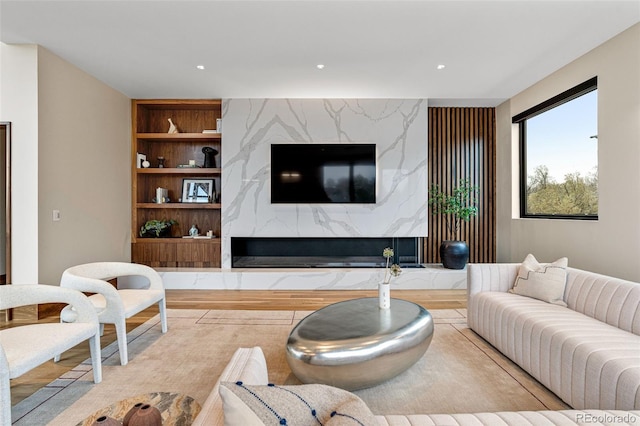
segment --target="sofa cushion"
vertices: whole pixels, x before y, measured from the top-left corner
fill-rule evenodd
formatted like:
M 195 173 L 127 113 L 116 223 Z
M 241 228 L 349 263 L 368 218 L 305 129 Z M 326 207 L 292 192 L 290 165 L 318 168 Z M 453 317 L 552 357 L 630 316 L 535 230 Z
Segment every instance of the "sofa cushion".
M 223 403 L 225 425 L 319 425 L 341 425 L 348 419 L 348 424 L 375 425 L 375 418 L 364 402 L 357 396 L 347 391 L 330 386 L 317 384 L 289 386 L 269 385 L 250 385 L 239 382 L 221 382 L 219 390 Z
M 640 284 L 638 283 L 572 268 L 567 268 L 568 275 L 565 299 L 569 308 L 618 328 L 640 335 Z
M 474 318 L 473 329 L 490 343 L 547 387 L 573 408 L 634 409 L 640 407 L 640 337 L 569 309 L 513 294 L 500 292 L 480 292 L 470 297 L 468 310 Z
M 529 254 L 521 264 L 513 288 L 509 292 L 541 300 L 550 303 L 562 306 L 567 306 L 563 299 L 567 276 L 566 270 L 568 262 L 566 257 L 558 259 L 554 262 L 545 264 L 540 264 L 532 254 Z

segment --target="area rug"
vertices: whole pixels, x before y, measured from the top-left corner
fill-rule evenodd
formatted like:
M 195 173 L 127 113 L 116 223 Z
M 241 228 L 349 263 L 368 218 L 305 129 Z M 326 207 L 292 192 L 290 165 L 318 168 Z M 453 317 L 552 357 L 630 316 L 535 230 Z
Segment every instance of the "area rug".
M 121 367 L 116 342 L 103 349 L 103 382 L 97 385 L 93 383 L 90 359 L 13 407 L 14 424 L 22 426 L 45 425 L 74 425 L 101 408 L 123 399 L 148 392 L 176 392 L 189 395 L 202 404 L 237 347 L 260 346 L 266 355 L 270 381 L 278 384 L 292 384 L 299 383 L 288 367 L 284 351 L 287 337 L 293 326 L 310 312 L 304 311 L 172 310 L 168 311 L 169 331 L 162 335 L 158 317 L 153 318 L 129 333 L 129 364 Z M 425 356 L 406 372 L 381 385 L 356 392 L 376 414 L 459 413 L 464 412 L 561 409 L 568 408 L 559 399 L 467 328 L 465 310 L 431 310 L 435 324 L 434 338 Z

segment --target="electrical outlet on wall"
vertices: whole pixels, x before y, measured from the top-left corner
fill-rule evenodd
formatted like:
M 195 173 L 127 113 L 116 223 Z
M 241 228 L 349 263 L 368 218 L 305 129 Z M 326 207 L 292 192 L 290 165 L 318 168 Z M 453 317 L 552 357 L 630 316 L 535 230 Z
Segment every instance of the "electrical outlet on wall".
M 53 221 L 60 221 L 61 219 L 61 214 L 59 210 L 53 210 L 52 217 Z

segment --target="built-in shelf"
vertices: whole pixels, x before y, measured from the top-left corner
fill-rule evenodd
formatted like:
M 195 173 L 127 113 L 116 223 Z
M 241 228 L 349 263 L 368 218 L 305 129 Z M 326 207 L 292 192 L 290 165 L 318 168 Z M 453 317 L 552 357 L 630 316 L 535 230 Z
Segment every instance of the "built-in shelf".
M 174 142 L 185 141 L 192 141 L 221 140 L 221 133 L 137 133 L 136 138 L 141 140 L 150 141 L 170 141 Z
M 221 236 L 221 203 L 180 203 L 185 179 L 213 179 L 216 199 L 221 190 L 222 171 L 220 167 L 222 134 L 211 130 L 220 129 L 219 122 L 222 116 L 221 100 L 197 99 L 146 99 L 132 101 L 132 257 L 132 261 L 154 267 L 180 267 L 195 268 L 220 266 L 221 250 L 220 239 L 188 239 L 180 237 L 189 233 L 190 228 L 195 224 L 202 234 L 211 231 L 217 236 Z M 176 221 L 171 230 L 171 238 L 139 238 L 139 230 L 148 220 L 170 220 Z M 204 165 L 205 159 L 204 148 L 211 148 L 217 151 L 212 164 L 213 168 L 178 166 L 190 164 Z M 151 202 L 156 196 L 158 188 L 166 189 L 169 197 L 175 202 L 158 204 Z M 141 169 L 138 154 L 145 156 L 151 167 Z M 180 133 L 168 133 L 169 119 L 178 127 Z
M 187 167 L 183 168 L 139 168 L 137 171 L 138 174 L 146 174 L 169 175 L 205 175 L 221 175 L 221 168 L 209 168 Z
M 141 242 L 153 244 L 161 244 L 171 243 L 182 244 L 205 243 L 209 243 L 220 244 L 220 238 L 184 238 L 180 237 L 164 238 L 143 238 L 139 237 L 138 241 Z
M 136 207 L 139 209 L 209 209 L 218 210 L 222 207 L 220 203 L 136 203 Z

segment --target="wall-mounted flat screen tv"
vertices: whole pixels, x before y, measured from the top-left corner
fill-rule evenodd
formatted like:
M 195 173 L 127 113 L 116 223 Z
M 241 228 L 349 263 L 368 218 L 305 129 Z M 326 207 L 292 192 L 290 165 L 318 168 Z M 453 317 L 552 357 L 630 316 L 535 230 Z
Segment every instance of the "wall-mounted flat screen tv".
M 376 203 L 376 148 L 375 144 L 271 144 L 271 203 Z

